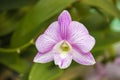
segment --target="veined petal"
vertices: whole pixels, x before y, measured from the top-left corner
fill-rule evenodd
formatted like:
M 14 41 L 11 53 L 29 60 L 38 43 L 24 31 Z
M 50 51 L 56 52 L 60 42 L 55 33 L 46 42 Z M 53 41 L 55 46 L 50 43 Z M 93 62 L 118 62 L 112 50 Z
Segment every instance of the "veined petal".
M 71 22 L 71 17 L 68 11 L 64 10 L 60 15 L 58 18 L 58 20 L 60 32 L 62 39 L 66 39 L 68 36 L 68 28 Z
M 56 21 L 52 23 L 47 29 L 44 34 L 45 34 L 51 38 L 52 39 L 56 41 L 62 40 L 61 39 L 59 32 L 59 26 L 57 21 Z
M 73 39 L 79 36 L 80 36 L 80 37 L 84 35 L 89 34 L 88 31 L 84 25 L 76 21 L 72 21 L 70 24 L 69 28 L 70 34 L 71 39 Z
M 51 50 L 52 50 L 53 46 L 55 45 L 56 41 L 52 39 L 48 36 L 44 34 L 42 35 L 37 39 L 35 45 L 36 43 L 36 47 L 40 53 L 45 53 Z
M 79 37 L 81 36 L 79 36 L 73 39 L 73 43 L 72 43 L 76 48 L 85 53 L 90 52 L 90 51 L 93 47 L 95 44 L 95 40 L 92 36 L 88 35 L 84 35 L 84 36 Z
M 76 46 L 77 48 L 86 53 L 90 51 L 93 47 L 95 43 L 95 39 L 91 36 L 89 35 L 88 31 L 83 24 L 82 24 L 78 22 L 75 21 L 71 22 L 69 29 L 70 31 L 70 39 L 69 39 L 72 45 Z
M 65 54 L 56 53 L 55 55 L 54 53 L 54 60 L 55 64 L 59 66 L 59 68 L 64 69 L 68 67 L 68 65 L 69 67 L 72 61 L 72 57 L 69 53 L 65 55 Z
M 72 52 L 73 60 L 80 64 L 87 65 L 92 65 L 96 63 L 94 59 L 94 58 L 90 52 L 86 53 L 87 54 L 78 53 L 77 51 L 73 50 Z
M 42 54 L 38 52 L 34 59 L 34 62 L 42 63 L 46 63 L 52 61 L 53 59 L 53 52 L 51 50 L 50 52 L 43 54 Z
M 44 34 L 40 35 L 36 41 L 36 43 L 35 43 L 37 48 L 39 52 L 44 53 L 52 49 L 52 48 L 57 41 L 60 40 L 60 36 L 58 34 L 58 22 L 53 22 L 48 28 L 45 32 Z

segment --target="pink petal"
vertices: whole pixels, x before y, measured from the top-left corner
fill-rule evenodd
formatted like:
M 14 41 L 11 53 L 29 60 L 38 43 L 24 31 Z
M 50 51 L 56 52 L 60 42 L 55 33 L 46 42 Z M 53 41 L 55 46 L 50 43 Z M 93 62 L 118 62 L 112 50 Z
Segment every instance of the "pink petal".
M 55 45 L 56 41 L 52 39 L 48 36 L 44 34 L 42 35 L 37 39 L 35 45 L 36 43 L 36 47 L 40 53 L 45 53 L 51 50 L 54 45 Z
M 37 48 L 39 52 L 43 53 L 47 52 L 52 49 L 52 48 L 56 42 L 60 39 L 58 33 L 58 22 L 53 22 L 48 28 L 43 35 L 40 35 L 36 41 L 36 43 L 35 43 Z
M 85 26 L 82 24 L 76 21 L 72 21 L 70 24 L 69 28 L 72 39 L 74 37 L 82 36 L 88 34 L 89 34 L 89 33 Z
M 106 75 L 109 79 L 110 80 L 120 80 L 120 66 L 113 63 L 109 63 L 107 64 L 105 70 L 106 68 Z
M 117 57 L 114 62 L 116 65 L 120 65 L 120 57 Z
M 86 53 L 90 51 L 93 47 L 95 43 L 95 39 L 91 36 L 89 35 L 88 30 L 84 27 L 85 26 L 80 23 L 75 21 L 74 21 L 72 22 L 71 23 L 69 28 L 70 32 L 70 40 L 71 44 L 75 46 L 82 51 Z
M 68 36 L 68 28 L 71 21 L 71 17 L 68 11 L 64 10 L 60 15 L 58 18 L 58 20 L 60 32 L 62 39 L 66 39 Z
M 72 52 L 73 60 L 80 64 L 87 65 L 92 65 L 96 63 L 94 59 L 94 58 L 90 52 L 89 52 L 85 54 L 78 53 L 77 51 L 73 50 Z
M 51 50 L 50 52 L 43 54 L 42 54 L 38 52 L 34 59 L 34 62 L 42 63 L 46 63 L 52 61 L 53 59 L 53 52 Z
M 73 56 L 69 55 L 69 52 L 66 56 L 66 57 L 63 58 L 60 54 L 61 53 L 56 53 L 55 55 L 54 53 L 54 58 L 55 64 L 59 66 L 59 68 L 64 69 L 70 66 L 70 65 L 72 61 L 72 57 Z
M 84 35 L 86 36 L 79 37 L 79 36 L 75 38 L 77 39 L 74 39 L 73 44 L 75 47 L 76 45 L 76 49 L 77 48 L 83 52 L 86 53 L 90 51 L 93 47 L 95 44 L 95 40 L 92 36 L 88 35 Z
M 105 67 L 102 63 L 98 62 L 96 64 L 96 71 L 99 75 L 103 76 L 107 74 L 106 73 Z
M 62 40 L 61 39 L 61 38 L 59 34 L 59 26 L 57 21 L 56 21 L 52 23 L 47 29 L 44 34 L 48 35 L 50 38 L 55 40 L 56 41 Z

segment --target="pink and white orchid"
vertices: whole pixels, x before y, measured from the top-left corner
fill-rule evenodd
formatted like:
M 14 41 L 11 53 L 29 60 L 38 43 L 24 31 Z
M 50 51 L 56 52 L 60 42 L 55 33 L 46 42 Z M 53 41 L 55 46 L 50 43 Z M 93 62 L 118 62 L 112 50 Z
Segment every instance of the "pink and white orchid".
M 39 36 L 35 43 L 37 48 L 38 52 L 34 59 L 34 62 L 42 63 L 46 63 L 54 60 L 54 63 L 60 67 L 62 69 L 64 69 L 71 65 L 72 60 L 73 60 L 80 64 L 87 65 L 91 65 L 95 64 L 95 62 L 94 58 L 90 52 L 90 51 L 93 47 L 95 43 L 95 39 L 90 35 L 88 31 L 83 24 L 80 23 L 76 21 L 72 21 L 71 18 L 71 17 L 68 11 L 64 10 L 60 15 L 58 18 L 58 21 L 53 22 L 43 34 Z

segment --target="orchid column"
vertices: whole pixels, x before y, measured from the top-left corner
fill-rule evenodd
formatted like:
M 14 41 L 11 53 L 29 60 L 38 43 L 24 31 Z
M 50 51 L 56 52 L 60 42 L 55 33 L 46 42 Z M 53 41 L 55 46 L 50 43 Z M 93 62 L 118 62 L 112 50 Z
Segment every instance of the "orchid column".
M 95 64 L 95 62 L 94 58 L 90 52 L 90 51 L 93 47 L 95 43 L 95 39 L 90 35 L 88 31 L 83 24 L 80 23 L 76 21 L 72 21 L 71 18 L 71 17 L 68 11 L 64 10 L 60 15 L 58 18 L 58 21 L 53 22 L 43 34 L 39 36 L 37 40 L 36 41 L 36 47 L 38 51 L 38 52 L 34 59 L 34 62 L 42 63 L 46 63 L 54 60 L 54 63 L 60 67 L 62 69 L 68 68 L 67 67 L 71 65 L 72 60 L 73 60 L 80 64 L 87 65 L 91 65 Z

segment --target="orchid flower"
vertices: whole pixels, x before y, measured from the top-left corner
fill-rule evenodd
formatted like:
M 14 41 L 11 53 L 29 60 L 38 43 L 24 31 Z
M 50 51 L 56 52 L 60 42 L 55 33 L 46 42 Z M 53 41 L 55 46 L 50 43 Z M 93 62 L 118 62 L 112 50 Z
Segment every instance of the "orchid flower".
M 64 69 L 71 65 L 72 60 L 73 60 L 80 64 L 87 65 L 91 65 L 95 64 L 95 62 L 94 58 L 90 52 L 90 51 L 93 47 L 95 43 L 95 39 L 90 35 L 88 31 L 83 24 L 80 23 L 76 21 L 72 21 L 69 12 L 66 10 L 65 10 L 59 15 L 58 20 L 59 21 L 56 21 L 51 24 L 50 25 L 44 33 L 38 37 L 35 44 L 38 51 L 38 52 L 34 59 L 34 62 L 42 63 L 46 63 L 54 60 L 55 65 L 57 65 L 60 67 L 58 68 Z

